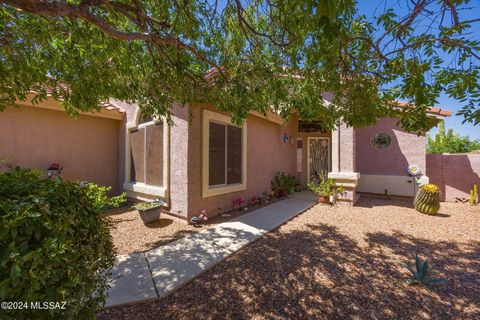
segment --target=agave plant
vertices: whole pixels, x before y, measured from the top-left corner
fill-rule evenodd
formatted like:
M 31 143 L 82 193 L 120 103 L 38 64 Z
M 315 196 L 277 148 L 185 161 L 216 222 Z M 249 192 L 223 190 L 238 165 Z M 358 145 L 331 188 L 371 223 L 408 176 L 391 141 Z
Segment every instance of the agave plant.
M 416 253 L 415 265 L 415 269 L 411 266 L 409 262 L 404 262 L 404 267 L 411 273 L 412 277 L 407 280 L 407 284 L 412 285 L 416 285 L 421 284 L 427 286 L 434 284 L 444 283 L 447 280 L 439 278 L 435 278 L 430 276 L 431 270 L 429 267 L 428 258 L 423 262 Z

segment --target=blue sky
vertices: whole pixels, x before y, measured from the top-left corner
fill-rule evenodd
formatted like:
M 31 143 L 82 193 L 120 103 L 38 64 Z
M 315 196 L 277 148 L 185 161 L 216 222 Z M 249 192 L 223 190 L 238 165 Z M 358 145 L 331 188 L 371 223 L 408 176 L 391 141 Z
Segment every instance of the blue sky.
M 462 124 L 463 117 L 454 115 L 446 119 L 446 128 L 452 127 L 454 131 L 462 135 L 467 135 L 473 138 L 480 138 L 480 126 L 474 126 L 469 123 Z M 376 15 L 379 15 L 383 10 L 385 2 L 384 0 L 380 1 L 366 0 L 358 0 L 359 13 L 365 15 L 368 19 L 372 18 Z M 461 102 L 452 99 L 445 95 L 439 97 L 437 106 L 442 108 L 451 110 L 455 112 L 461 109 L 463 105 Z M 478 18 L 480 14 L 480 0 L 473 0 L 468 6 L 473 8 L 469 10 L 462 11 L 461 16 L 463 20 Z M 391 0 L 386 3 L 391 6 L 396 4 L 395 11 L 400 17 L 406 12 L 406 8 L 402 8 L 397 5 L 398 3 L 403 4 L 404 0 L 397 1 Z M 471 25 L 474 29 L 473 34 L 480 38 L 480 23 Z M 432 133 L 436 132 L 436 128 L 432 129 Z

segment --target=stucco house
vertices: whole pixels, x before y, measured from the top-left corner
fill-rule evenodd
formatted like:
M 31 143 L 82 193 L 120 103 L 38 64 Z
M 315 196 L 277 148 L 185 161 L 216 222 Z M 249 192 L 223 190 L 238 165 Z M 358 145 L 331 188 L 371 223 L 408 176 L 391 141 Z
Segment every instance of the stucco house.
M 169 126 L 161 119 L 153 119 L 142 114 L 137 106 L 115 101 L 103 104 L 100 113 L 82 113 L 75 119 L 67 115 L 56 101 L 50 98 L 34 106 L 24 101 L 19 108 L 11 107 L 0 113 L 0 156 L 8 159 L 0 164 L 3 168 L 9 163 L 26 167 L 46 169 L 51 163 L 59 163 L 63 168 L 64 178 L 80 181 L 92 181 L 99 184 L 112 186 L 112 193 L 126 192 L 128 197 L 143 200 L 159 198 L 165 200 L 165 212 L 185 220 L 205 210 L 210 217 L 231 209 L 233 199 L 240 197 L 247 199 L 270 188 L 270 182 L 278 170 L 295 175 L 304 186 L 308 183 L 312 172 L 326 170 L 329 176 L 347 188 L 340 201 L 353 204 L 361 192 L 404 196 L 414 196 L 414 180 L 407 173 L 408 164 L 416 164 L 424 171 L 426 167 L 425 136 L 406 132 L 397 125 L 397 118 L 383 118 L 375 125 L 357 129 L 341 125 L 334 131 L 324 133 L 319 122 L 301 120 L 295 113 L 287 123 L 278 115 L 272 113 L 265 116 L 251 111 L 242 127 L 233 126 L 230 116 L 209 105 L 190 104 L 183 106 L 176 104 L 171 107 L 173 124 Z M 450 111 L 432 107 L 428 112 L 430 116 L 440 119 L 452 115 Z M 429 177 L 423 176 L 420 181 L 427 182 Z

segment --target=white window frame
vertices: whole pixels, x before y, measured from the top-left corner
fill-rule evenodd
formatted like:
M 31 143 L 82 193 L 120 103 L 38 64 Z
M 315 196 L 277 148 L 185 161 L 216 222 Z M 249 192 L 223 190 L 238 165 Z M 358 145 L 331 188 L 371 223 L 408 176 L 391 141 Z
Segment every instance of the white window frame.
M 208 110 L 203 110 L 202 129 L 202 197 L 204 198 L 235 192 L 246 190 L 247 180 L 247 124 L 245 123 L 240 127 L 233 124 L 229 116 Z M 241 183 L 216 185 L 211 187 L 209 184 L 209 139 L 210 125 L 211 121 L 218 124 L 234 126 L 242 129 L 242 157 L 241 162 L 242 172 Z M 226 170 L 229 165 L 225 162 Z
M 160 198 L 165 201 L 165 205 L 168 205 L 169 167 L 169 152 L 170 132 L 169 127 L 164 118 L 160 118 L 147 122 L 139 124 L 141 114 L 140 110 L 138 110 L 134 121 L 126 124 L 125 139 L 125 180 L 123 184 L 123 187 L 128 197 L 141 200 L 146 200 L 150 198 Z M 131 181 L 131 150 L 130 135 L 132 131 L 144 128 L 148 126 L 157 124 L 162 122 L 163 128 L 163 179 L 161 187 L 147 184 L 143 182 L 139 182 Z M 144 167 L 146 171 L 146 166 L 144 163 Z M 144 139 L 144 143 L 146 143 L 146 139 Z

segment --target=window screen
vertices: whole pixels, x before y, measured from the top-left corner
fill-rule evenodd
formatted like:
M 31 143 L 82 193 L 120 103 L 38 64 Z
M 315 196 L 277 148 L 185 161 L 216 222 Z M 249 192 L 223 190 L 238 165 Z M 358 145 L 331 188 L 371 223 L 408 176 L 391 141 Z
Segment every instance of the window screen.
M 242 129 L 237 127 L 227 126 L 227 135 L 228 139 L 227 144 L 227 184 L 240 183 L 242 182 L 242 174 L 241 170 L 242 164 Z
M 145 161 L 146 165 L 145 172 L 145 183 L 149 185 L 162 186 L 163 184 L 163 124 L 158 124 L 156 125 L 150 125 L 146 127 L 146 144 L 145 146 L 146 150 Z
M 209 185 L 221 185 L 225 184 L 225 162 L 226 140 L 226 134 L 225 125 L 210 122 L 209 128 Z
M 140 129 L 135 131 L 130 132 L 131 154 L 131 181 L 144 182 L 144 177 L 145 173 L 144 168 L 144 148 L 145 128 Z
M 131 147 L 130 154 L 131 158 L 130 173 L 130 181 L 135 182 L 141 182 L 149 185 L 162 186 L 163 184 L 163 124 L 159 123 L 160 124 L 151 124 L 145 127 L 139 128 L 130 132 L 130 143 Z
M 299 120 L 298 123 L 298 132 L 310 133 L 311 132 L 319 132 L 324 133 L 325 131 L 322 127 L 322 125 L 320 121 L 311 121 Z
M 210 122 L 209 129 L 209 184 L 210 186 L 242 183 L 242 129 L 237 127 Z

